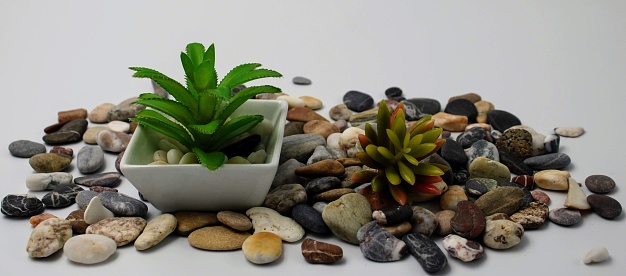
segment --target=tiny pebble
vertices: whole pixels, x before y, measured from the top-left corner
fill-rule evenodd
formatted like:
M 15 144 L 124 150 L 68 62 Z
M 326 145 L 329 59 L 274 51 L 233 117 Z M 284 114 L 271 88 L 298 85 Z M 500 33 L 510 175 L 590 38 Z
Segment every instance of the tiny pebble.
M 558 127 L 554 129 L 554 131 L 557 135 L 565 137 L 577 137 L 581 136 L 585 132 L 584 128 L 580 127 Z

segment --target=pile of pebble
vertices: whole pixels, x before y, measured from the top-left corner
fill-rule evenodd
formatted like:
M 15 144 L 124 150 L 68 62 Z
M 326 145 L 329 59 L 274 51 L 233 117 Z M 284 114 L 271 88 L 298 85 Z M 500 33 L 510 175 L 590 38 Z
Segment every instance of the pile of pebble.
M 322 101 L 311 96 L 294 97 L 284 94 L 259 95 L 261 99 L 278 99 L 287 101 L 289 105 L 279 168 L 263 205 L 241 212 L 180 212 L 161 215 L 146 221 L 148 207 L 143 200 L 117 192 L 122 177 L 118 163 L 135 127 L 126 122 L 143 107 L 131 104 L 133 97 L 119 104 L 103 104 L 90 111 L 80 109 L 58 112 L 58 123 L 45 128 L 44 144 L 27 140 L 15 141 L 9 145 L 10 154 L 27 159 L 36 173 L 26 177 L 26 187 L 32 191 L 51 191 L 40 199 L 30 194 L 9 194 L 2 199 L 2 213 L 7 216 L 29 218 L 34 228 L 27 244 L 28 256 L 35 258 L 47 257 L 62 249 L 68 260 L 85 264 L 99 263 L 111 256 L 117 248 L 133 242 L 136 250 L 147 250 L 173 233 L 187 237 L 191 246 L 206 250 L 241 250 L 248 261 L 257 264 L 271 263 L 281 257 L 283 242 L 301 242 L 302 257 L 310 263 L 332 264 L 343 258 L 342 246 L 305 238 L 306 233 L 331 234 L 348 244 L 359 246 L 365 258 L 379 262 L 398 261 L 411 253 L 426 272 L 440 271 L 448 262 L 445 252 L 462 262 L 471 262 L 486 255 L 485 247 L 502 250 L 514 247 L 523 239 L 525 231 L 540 228 L 549 222 L 564 226 L 577 225 L 583 218 L 581 211 L 591 210 L 605 219 L 614 219 L 622 214 L 621 204 L 607 194 L 613 191 L 616 184 L 608 175 L 589 175 L 583 183 L 592 194 L 587 196 L 581 186 L 565 169 L 572 162 L 567 154 L 559 152 L 560 137 L 576 137 L 585 133 L 581 127 L 555 128 L 554 133 L 544 135 L 521 123 L 515 115 L 495 108 L 493 104 L 472 93 L 450 98 L 443 110 L 438 100 L 423 98 L 405 99 L 401 89 L 394 87 L 386 90 L 387 104 L 391 108 L 403 101 L 409 123 L 430 113 L 436 126 L 443 128 L 446 142 L 439 152 L 425 161 L 445 164 L 451 168 L 437 185 L 444 192 L 439 196 L 424 196 L 420 201 L 438 202 L 438 209 L 428 208 L 417 202 L 412 206 L 398 206 L 390 196 L 372 191 L 368 184 L 358 185 L 351 178 L 352 174 L 364 168 L 355 155 L 358 151 L 357 138 L 366 123 L 375 123 L 377 111 L 374 99 L 370 95 L 357 91 L 345 92 L 343 103 L 332 107 L 328 114 L 332 122 L 316 112 L 323 107 Z M 76 167 L 83 176 L 75 178 L 65 171 L 74 159 L 72 149 L 62 146 L 82 140 L 85 144 L 76 155 Z M 567 191 L 567 197 L 562 208 L 549 210 L 550 197 L 542 190 Z M 584 258 L 585 263 L 604 261 L 609 255 L 605 247 L 592 249 Z M 109 153 L 118 154 L 116 172 L 97 173 Z M 45 208 L 64 208 L 75 204 L 79 207 L 63 219 L 45 212 Z M 298 76 L 293 83 L 307 86 L 311 80 Z M 443 237 L 443 250 L 432 240 L 433 235 Z M 154 93 L 166 96 L 157 86 Z M 46 145 L 53 146 L 48 153 Z

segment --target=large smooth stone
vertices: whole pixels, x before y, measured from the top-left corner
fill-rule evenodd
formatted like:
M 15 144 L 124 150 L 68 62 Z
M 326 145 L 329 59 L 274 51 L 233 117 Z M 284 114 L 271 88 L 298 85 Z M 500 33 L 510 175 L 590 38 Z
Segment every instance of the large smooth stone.
M 347 242 L 354 244 L 359 244 L 357 237 L 357 233 L 360 228 L 371 220 L 372 211 L 369 202 L 363 195 L 356 193 L 350 193 L 352 194 L 347 194 L 336 200 L 328 204 L 323 210 L 322 217 L 327 226 L 329 227 L 335 236 Z
M 27 140 L 18 140 L 9 144 L 8 149 L 11 155 L 18 157 L 29 158 L 37 154 L 44 153 L 46 152 L 46 148 L 43 144 Z

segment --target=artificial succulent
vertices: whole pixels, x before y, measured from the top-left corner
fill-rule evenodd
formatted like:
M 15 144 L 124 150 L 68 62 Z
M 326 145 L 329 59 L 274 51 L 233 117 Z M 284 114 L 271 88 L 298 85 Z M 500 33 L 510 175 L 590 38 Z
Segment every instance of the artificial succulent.
M 158 84 L 172 96 L 174 100 L 167 99 L 152 93 L 142 93 L 134 103 L 152 108 L 140 111 L 132 120 L 137 122 L 141 125 L 152 129 L 179 142 L 193 152 L 204 166 L 211 170 L 215 170 L 225 162 L 226 156 L 220 150 L 224 145 L 236 137 L 250 130 L 264 119 L 261 115 L 245 115 L 231 118 L 232 113 L 245 102 L 258 94 L 281 92 L 279 88 L 270 85 L 250 86 L 242 89 L 233 95 L 231 91 L 235 88 L 253 80 L 269 77 L 282 77 L 280 73 L 272 70 L 260 68 L 262 64 L 254 63 L 242 64 L 234 68 L 219 81 L 215 67 L 215 48 L 212 43 L 207 49 L 201 43 L 191 43 L 186 46 L 186 52 L 181 52 L 180 57 L 185 74 L 186 86 L 155 70 L 141 67 L 130 67 L 135 72 L 133 77 L 151 79 Z
M 441 148 L 446 140 L 440 138 L 443 129 L 434 127 L 434 121 L 430 115 L 424 117 L 417 121 L 407 130 L 405 118 L 404 106 L 401 102 L 391 114 L 385 101 L 381 101 L 378 111 L 376 130 L 368 122 L 365 126 L 365 135 L 359 134 L 359 151 L 356 156 L 363 164 L 370 168 L 358 172 L 353 175 L 352 179 L 359 183 L 371 182 L 371 187 L 374 192 L 389 192 L 400 205 L 411 204 L 410 193 L 438 194 L 442 192 L 433 184 L 442 181 L 441 177 L 448 168 L 439 164 L 431 164 L 424 161 L 430 156 Z

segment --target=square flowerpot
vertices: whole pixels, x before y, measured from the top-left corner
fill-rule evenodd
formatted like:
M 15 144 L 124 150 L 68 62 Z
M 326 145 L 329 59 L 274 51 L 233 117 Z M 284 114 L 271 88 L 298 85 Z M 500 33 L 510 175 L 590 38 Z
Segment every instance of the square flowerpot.
M 249 100 L 240 107 L 231 117 L 247 114 L 257 114 L 262 115 L 274 125 L 273 130 L 267 141 L 266 148 L 267 155 L 266 163 L 260 164 L 225 164 L 216 170 L 212 171 L 200 164 L 147 165 L 153 161 L 153 154 L 158 148 L 160 134 L 148 128 L 139 126 L 133 135 L 120 164 L 120 168 L 124 175 L 137 190 L 156 208 L 163 212 L 188 211 L 218 211 L 225 210 L 244 211 L 248 208 L 261 205 L 266 197 L 276 172 L 278 165 L 282 143 L 287 110 L 287 102 L 278 100 Z

